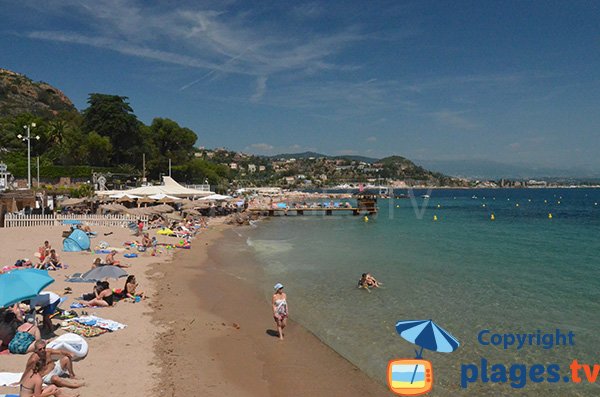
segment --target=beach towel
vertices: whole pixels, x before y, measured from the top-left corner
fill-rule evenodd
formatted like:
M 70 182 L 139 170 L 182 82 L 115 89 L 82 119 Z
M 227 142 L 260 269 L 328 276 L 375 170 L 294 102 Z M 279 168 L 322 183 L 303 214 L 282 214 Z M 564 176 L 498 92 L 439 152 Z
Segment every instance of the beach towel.
M 133 253 L 128 253 L 123 255 L 125 256 L 123 257 L 128 258 L 137 258 L 138 256 L 137 254 Z
M 22 375 L 22 373 L 18 373 L 0 372 L 0 386 L 16 386 L 18 385 Z
M 71 333 L 85 337 L 89 338 L 101 335 L 110 331 L 99 327 L 86 325 L 71 321 L 63 328 L 66 332 Z
M 93 315 L 87 316 L 82 316 L 72 319 L 81 324 L 98 327 L 111 331 L 117 331 L 115 330 L 125 329 L 126 325 L 119 323 L 115 321 L 98 317 Z

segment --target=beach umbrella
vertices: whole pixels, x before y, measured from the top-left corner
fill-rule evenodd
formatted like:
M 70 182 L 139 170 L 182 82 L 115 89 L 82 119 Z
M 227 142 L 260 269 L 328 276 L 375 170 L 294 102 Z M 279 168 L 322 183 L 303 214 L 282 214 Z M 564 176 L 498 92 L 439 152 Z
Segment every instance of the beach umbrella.
M 434 351 L 448 353 L 453 351 L 459 347 L 459 341 L 447 331 L 440 327 L 431 320 L 411 320 L 409 321 L 399 321 L 396 325 L 397 332 L 406 340 L 416 345 L 421 347 L 421 351 L 417 353 L 417 358 L 421 358 L 422 354 L 423 348 Z
M 12 304 L 37 296 L 45 287 L 54 282 L 53 278 L 49 276 L 47 271 L 43 270 L 27 268 L 29 269 L 15 270 L 0 274 L 0 307 L 6 307 Z
M 98 281 L 110 278 L 115 279 L 127 276 L 129 274 L 121 268 L 116 266 L 108 265 L 93 268 L 80 276 L 83 279 L 94 280 Z

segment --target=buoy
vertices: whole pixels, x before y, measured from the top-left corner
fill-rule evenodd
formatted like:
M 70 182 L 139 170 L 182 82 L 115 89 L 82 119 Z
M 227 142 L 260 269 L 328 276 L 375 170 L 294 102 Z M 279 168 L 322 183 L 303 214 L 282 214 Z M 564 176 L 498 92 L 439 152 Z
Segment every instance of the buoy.
M 396 205 L 396 208 L 400 208 L 400 206 L 398 205 Z
M 597 206 L 598 204 L 596 201 L 594 205 Z
M 548 216 L 549 219 L 552 219 L 553 218 L 552 213 L 549 213 Z
M 439 204 L 438 203 L 437 208 L 441 208 L 441 205 Z
M 562 202 L 558 201 L 557 204 L 560 204 Z
M 495 220 L 495 216 L 492 212 L 490 219 L 490 220 L 494 221 Z
M 528 202 L 531 202 L 531 199 L 528 199 Z
M 364 216 L 363 220 L 365 221 L 363 222 L 368 222 L 369 220 L 368 216 Z
M 482 204 L 482 207 L 486 207 L 486 204 Z
M 544 200 L 544 203 L 547 203 L 547 200 Z
M 519 204 L 517 202 L 516 207 L 519 207 Z
M 433 220 L 435 221 L 439 220 L 438 219 L 437 215 L 434 215 Z

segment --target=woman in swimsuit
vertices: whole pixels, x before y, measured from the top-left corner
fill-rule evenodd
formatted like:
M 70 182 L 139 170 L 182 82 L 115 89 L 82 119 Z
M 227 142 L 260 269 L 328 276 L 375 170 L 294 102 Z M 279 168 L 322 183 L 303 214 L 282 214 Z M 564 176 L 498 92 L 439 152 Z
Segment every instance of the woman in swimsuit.
M 107 281 L 103 281 L 101 284 L 101 291 L 95 290 L 96 297 L 89 301 L 85 301 L 81 303 L 85 306 L 92 307 L 96 306 L 103 307 L 113 306 L 114 300 L 114 296 L 112 291 Z
M 34 323 L 26 322 L 19 326 L 16 333 L 8 345 L 9 351 L 13 354 L 25 354 L 30 353 L 34 351 L 34 342 L 41 339 L 41 334 L 39 329 Z
M 122 294 L 124 298 L 130 298 L 134 299 L 139 296 L 141 298 L 143 297 L 144 293 L 140 291 L 141 292 L 137 292 L 136 290 L 139 284 L 137 282 L 134 275 L 129 275 L 126 281 Z
M 54 385 L 51 385 L 44 387 L 42 377 L 39 372 L 43 370 L 44 364 L 44 360 L 38 360 L 32 368 L 24 373 L 20 385 L 20 397 L 45 397 L 49 396 L 62 397 L 76 397 L 80 394 L 67 394 L 61 389 Z
M 283 286 L 281 283 L 277 283 L 274 287 L 275 292 L 272 298 L 272 302 L 273 316 L 277 326 L 279 338 L 282 339 L 284 338 L 283 330 L 286 326 L 286 320 L 289 315 L 288 307 L 287 302 L 286 295 L 283 291 Z

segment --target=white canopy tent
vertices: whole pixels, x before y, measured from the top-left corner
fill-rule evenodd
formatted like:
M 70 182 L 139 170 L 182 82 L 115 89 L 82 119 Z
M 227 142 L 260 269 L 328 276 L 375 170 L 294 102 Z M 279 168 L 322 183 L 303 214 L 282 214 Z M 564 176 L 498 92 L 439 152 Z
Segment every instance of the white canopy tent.
M 212 201 L 210 200 L 217 201 L 230 199 L 233 197 L 217 194 L 214 194 L 207 196 L 200 199 L 198 200 Z
M 173 196 L 178 198 L 195 196 L 200 197 L 208 196 L 214 194 L 214 192 L 188 188 L 180 184 L 170 177 L 164 175 L 163 180 L 164 184 L 162 185 L 144 186 L 128 190 L 120 191 L 110 191 L 111 196 L 117 193 L 121 193 L 130 195 L 147 196 L 160 195 L 158 194 Z M 107 195 L 107 193 L 102 191 L 97 191 L 96 195 Z
M 180 198 L 179 197 L 171 196 L 167 194 L 166 194 L 161 193 L 153 195 L 147 197 L 154 200 L 160 200 L 165 199 L 180 200 Z

